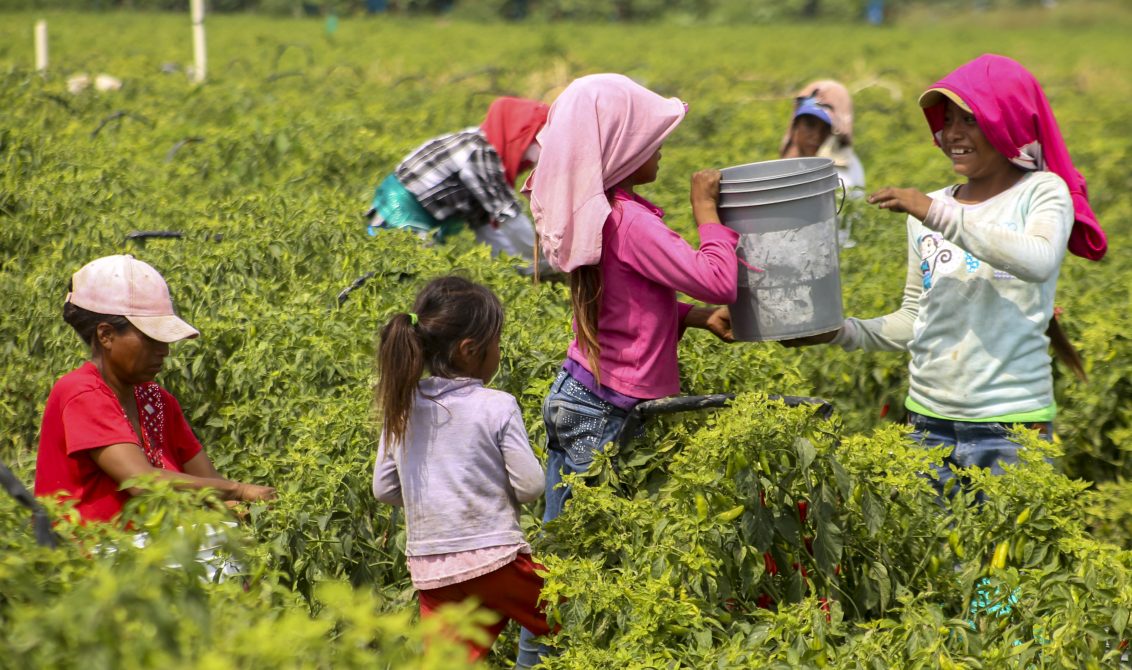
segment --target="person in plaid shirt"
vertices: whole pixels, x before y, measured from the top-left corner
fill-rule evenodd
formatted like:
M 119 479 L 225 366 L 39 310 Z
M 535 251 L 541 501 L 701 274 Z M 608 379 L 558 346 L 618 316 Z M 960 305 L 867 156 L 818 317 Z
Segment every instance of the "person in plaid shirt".
M 383 228 L 408 228 L 429 241 L 441 242 L 467 225 L 472 228 L 477 240 L 490 245 L 494 255 L 502 252 L 532 261 L 535 243 L 534 229 L 513 192 L 518 174 L 537 163 L 539 146 L 534 137 L 546 122 L 548 106 L 540 102 L 503 96 L 493 102 L 482 125 L 431 139 L 410 153 L 378 187 L 368 217 L 371 236 Z M 529 263 L 525 272 L 534 271 Z

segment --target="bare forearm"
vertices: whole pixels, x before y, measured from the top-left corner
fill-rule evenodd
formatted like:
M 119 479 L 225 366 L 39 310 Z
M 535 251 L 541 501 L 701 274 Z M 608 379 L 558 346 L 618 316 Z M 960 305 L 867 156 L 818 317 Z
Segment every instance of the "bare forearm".
M 171 482 L 176 489 L 214 489 L 223 500 L 241 500 L 241 483 L 221 478 L 202 477 L 154 468 L 152 473 L 159 479 Z M 126 490 L 131 496 L 141 494 L 145 490 L 138 487 L 130 487 Z
M 719 223 L 721 219 L 714 201 L 706 200 L 702 201 L 693 201 L 693 214 L 697 227 L 709 223 Z
M 196 477 L 207 479 L 226 479 L 223 475 L 218 472 L 203 449 L 192 458 L 185 462 L 182 468 L 183 473 Z
M 684 318 L 683 325 L 688 328 L 699 328 L 704 329 L 708 328 L 708 321 L 711 316 L 715 312 L 715 308 L 703 307 L 693 307 Z
M 274 488 L 228 480 L 220 476 L 201 476 L 156 468 L 149 463 L 144 453 L 135 443 L 122 443 L 91 450 L 90 457 L 96 465 L 120 485 L 142 476 L 152 476 L 169 482 L 179 489 L 213 489 L 224 500 L 260 501 L 274 499 L 275 493 Z M 193 464 L 194 472 L 216 473 L 209 462 L 206 469 L 207 457 L 199 454 L 188 462 Z M 135 486 L 125 488 L 130 495 L 138 495 L 145 490 Z

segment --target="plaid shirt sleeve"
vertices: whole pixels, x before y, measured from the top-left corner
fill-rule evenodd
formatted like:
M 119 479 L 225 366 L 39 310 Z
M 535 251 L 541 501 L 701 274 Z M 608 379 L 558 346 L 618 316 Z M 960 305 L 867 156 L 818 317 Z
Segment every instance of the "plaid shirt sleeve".
M 433 217 L 441 221 L 452 218 L 461 218 L 474 228 L 485 225 L 494 220 L 504 220 L 518 215 L 522 211 L 513 192 L 505 181 L 502 163 L 498 155 L 478 129 L 469 129 L 426 142 L 397 167 L 396 177 Z
M 522 211 L 513 191 L 506 181 L 502 162 L 496 151 L 485 139 L 472 153 L 460 173 L 460 179 L 488 217 L 484 223 L 506 220 L 519 215 Z

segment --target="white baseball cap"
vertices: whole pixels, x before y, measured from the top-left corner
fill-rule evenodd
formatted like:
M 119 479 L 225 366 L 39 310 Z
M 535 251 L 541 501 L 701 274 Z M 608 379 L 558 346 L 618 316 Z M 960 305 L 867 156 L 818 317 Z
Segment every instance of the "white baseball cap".
M 166 282 L 153 267 L 129 255 L 115 255 L 97 259 L 84 266 L 72 276 L 72 289 L 65 300 L 79 307 L 100 314 L 123 316 L 140 331 L 154 340 L 167 343 L 199 336 L 198 331 L 176 315 Z

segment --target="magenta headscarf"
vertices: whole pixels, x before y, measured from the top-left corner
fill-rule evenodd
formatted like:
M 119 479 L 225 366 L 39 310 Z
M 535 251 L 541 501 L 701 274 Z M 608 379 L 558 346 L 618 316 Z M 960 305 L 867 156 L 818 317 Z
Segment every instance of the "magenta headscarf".
M 618 74 L 595 74 L 576 79 L 558 97 L 551 106 L 546 124 L 537 136 L 541 149 L 539 163 L 528 179 L 523 191 L 530 194 L 532 212 L 545 256 L 552 266 L 564 272 L 600 262 L 604 223 L 611 211 L 606 192 L 638 169 L 650 158 L 685 116 L 686 106 L 677 98 L 665 98 Z
M 989 143 L 1013 163 L 1026 170 L 1047 170 L 1060 176 L 1068 185 L 1075 211 L 1075 223 L 1068 242 L 1069 252 L 1091 260 L 1100 260 L 1107 250 L 1106 236 L 1089 205 L 1085 178 L 1075 169 L 1052 110 L 1040 85 L 1030 72 L 1014 60 L 994 54 L 985 54 L 955 70 L 933 85 L 920 99 L 937 145 L 944 125 L 945 101 L 942 92 L 950 92 L 958 96 L 970 110 Z

